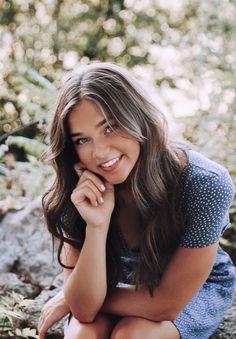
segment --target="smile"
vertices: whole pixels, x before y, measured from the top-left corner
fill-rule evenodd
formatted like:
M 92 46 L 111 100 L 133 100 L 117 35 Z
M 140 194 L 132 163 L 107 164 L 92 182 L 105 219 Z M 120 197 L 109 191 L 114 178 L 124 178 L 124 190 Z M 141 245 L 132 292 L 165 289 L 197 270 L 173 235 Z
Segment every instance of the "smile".
M 107 162 L 100 165 L 102 168 L 107 168 L 111 167 L 117 163 L 120 159 L 122 157 L 119 157 L 115 158 Z

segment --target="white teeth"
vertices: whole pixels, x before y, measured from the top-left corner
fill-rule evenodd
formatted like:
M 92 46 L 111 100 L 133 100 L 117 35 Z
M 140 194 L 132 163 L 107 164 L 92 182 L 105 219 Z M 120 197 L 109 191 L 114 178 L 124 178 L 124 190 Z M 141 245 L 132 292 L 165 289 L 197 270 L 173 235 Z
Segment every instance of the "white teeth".
M 108 162 L 101 165 L 101 167 L 105 167 L 106 168 L 111 166 L 115 164 L 119 159 L 119 157 L 118 157 L 114 159 L 109 161 Z

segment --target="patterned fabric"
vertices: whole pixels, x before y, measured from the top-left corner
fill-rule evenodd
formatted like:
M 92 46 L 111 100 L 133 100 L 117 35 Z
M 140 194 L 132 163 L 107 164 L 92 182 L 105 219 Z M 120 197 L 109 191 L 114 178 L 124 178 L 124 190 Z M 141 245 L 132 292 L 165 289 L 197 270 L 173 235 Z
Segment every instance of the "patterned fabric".
M 183 207 L 184 213 L 186 213 L 187 219 L 186 232 L 179 246 L 191 248 L 202 247 L 215 243 L 223 232 L 229 225 L 229 208 L 233 198 L 234 192 L 232 181 L 228 173 L 223 167 L 208 159 L 196 152 L 190 150 L 189 155 L 189 164 L 184 174 Z
M 227 171 L 221 166 L 205 157 L 197 152 L 191 150 L 187 152 L 188 158 L 188 164 L 184 171 L 182 179 L 182 200 L 183 212 L 187 219 L 186 230 L 178 246 L 189 248 L 198 248 L 207 246 L 216 242 L 229 225 L 229 208 L 233 198 L 234 191 L 232 181 Z M 184 309 L 174 323 L 178 330 L 182 339 L 208 339 L 214 332 L 222 320 L 227 309 L 231 303 L 236 280 L 235 272 L 232 261 L 226 252 L 222 250 L 219 245 L 215 262 L 211 272 L 203 286 L 197 294 Z M 119 230 L 119 235 L 121 243 L 122 253 L 121 259 L 123 266 L 124 276 L 121 282 L 128 283 L 133 283 L 129 276 L 138 260 L 138 253 L 133 253 L 129 248 L 122 235 Z

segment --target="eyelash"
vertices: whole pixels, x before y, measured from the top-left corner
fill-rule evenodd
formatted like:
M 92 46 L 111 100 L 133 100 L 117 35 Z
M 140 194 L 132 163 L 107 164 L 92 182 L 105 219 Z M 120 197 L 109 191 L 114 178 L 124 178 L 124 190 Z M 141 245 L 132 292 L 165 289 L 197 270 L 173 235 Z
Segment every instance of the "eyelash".
M 88 139 L 89 138 L 80 138 L 74 141 L 75 145 L 81 146 L 85 144 Z M 117 125 L 115 124 L 111 125 L 106 126 L 104 130 L 107 131 L 105 130 L 110 129 L 110 132 L 107 133 L 110 134 L 114 132 L 114 131 L 117 127 Z M 84 140 L 86 141 L 81 143 L 79 142 L 84 141 Z

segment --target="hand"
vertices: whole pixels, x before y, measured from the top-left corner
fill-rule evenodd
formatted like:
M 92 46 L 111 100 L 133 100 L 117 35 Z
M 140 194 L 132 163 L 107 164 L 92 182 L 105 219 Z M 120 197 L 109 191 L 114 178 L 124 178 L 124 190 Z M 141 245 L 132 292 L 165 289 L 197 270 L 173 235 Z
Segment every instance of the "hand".
M 45 339 L 45 337 L 47 330 L 53 326 L 54 324 L 60 320 L 70 312 L 70 307 L 66 304 L 63 291 L 61 291 L 52 298 L 46 303 L 42 309 L 38 325 L 39 339 Z
M 81 162 L 75 165 L 75 169 L 80 178 L 76 186 L 71 195 L 71 199 L 81 216 L 89 226 L 98 227 L 105 226 L 109 226 L 111 215 L 113 211 L 115 202 L 114 186 L 106 181 L 104 181 L 92 172 L 85 168 Z

